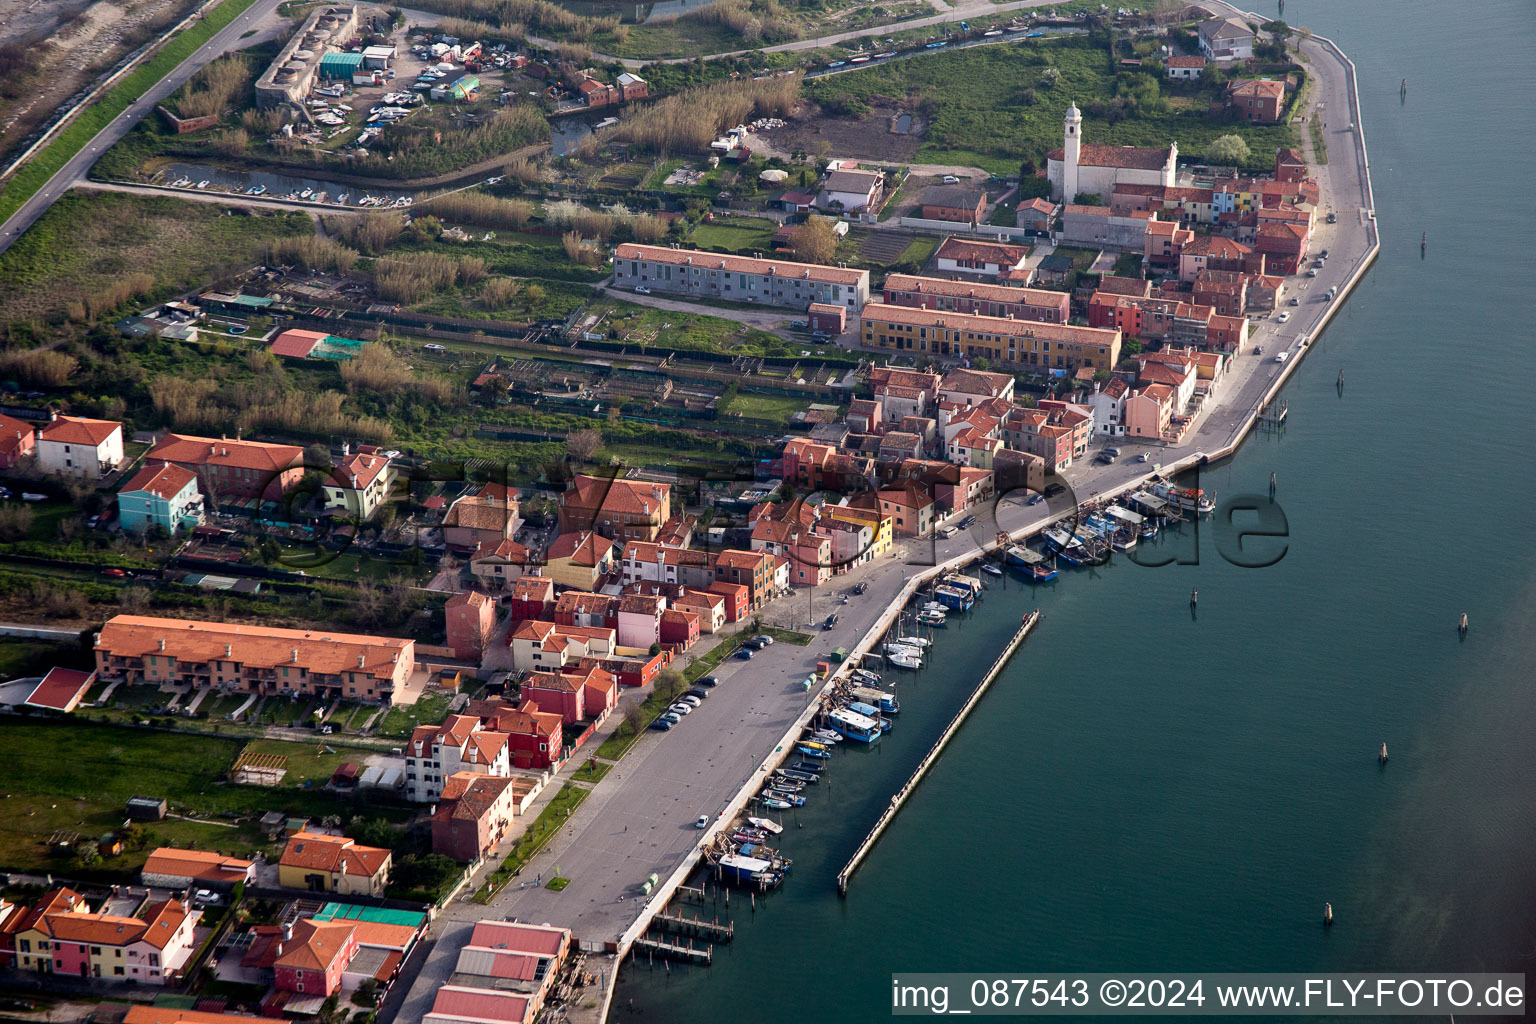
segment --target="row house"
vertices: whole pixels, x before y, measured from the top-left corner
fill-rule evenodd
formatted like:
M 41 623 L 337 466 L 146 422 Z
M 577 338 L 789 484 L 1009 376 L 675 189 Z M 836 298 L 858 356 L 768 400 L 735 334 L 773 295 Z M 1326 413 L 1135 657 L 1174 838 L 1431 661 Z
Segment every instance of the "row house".
M 1190 229 L 1180 227 L 1172 221 L 1154 220 L 1148 222 L 1143 253 L 1144 261 L 1150 269 L 1157 271 L 1168 271 L 1176 269 L 1182 249 L 1194 240 L 1196 234 Z
M 1123 182 L 1116 184 L 1109 198 L 1111 212 L 1123 216 L 1138 211 L 1150 212 L 1160 220 L 1174 222 L 1180 227 L 1188 229 L 1196 225 L 1210 225 L 1215 221 L 1215 203 L 1213 190 L 1209 188 Z
M 1022 321 L 934 311 L 872 303 L 861 311 L 863 343 L 868 347 L 925 353 L 937 356 L 980 358 L 1021 366 L 1049 367 L 1073 370 L 1085 366 L 1109 371 L 1119 361 L 1121 340 L 1120 330 Z
M 473 702 L 466 706 L 466 711 L 476 715 L 485 728 L 508 735 L 509 754 L 513 768 L 523 770 L 544 771 L 557 767 L 564 759 L 563 722 L 561 714 L 544 710 L 533 699 L 523 699 L 516 705 L 499 698 L 489 700 Z M 607 661 L 593 662 L 607 668 Z
M 1063 218 L 1062 240 L 1067 243 L 1140 253 L 1145 251 L 1148 224 L 1154 219 L 1151 211 L 1136 209 L 1117 214 L 1110 206 L 1067 204 Z
M 713 635 L 727 624 L 726 611 L 726 599 L 723 595 L 707 590 L 689 588 L 671 601 L 672 609 L 694 615 L 697 620 L 700 634 Z
M 521 672 L 544 671 L 558 671 L 584 657 L 610 657 L 617 644 L 617 632 L 615 628 L 563 626 L 548 621 L 528 619 L 519 623 L 510 633 L 509 641 L 514 669 Z
M 1070 318 L 1070 296 L 1067 292 L 891 273 L 883 284 L 883 300 L 889 304 L 910 306 L 1053 323 L 1066 323 Z
M 564 724 L 573 725 L 586 720 L 600 724 L 618 704 L 618 684 L 613 674 L 598 663 L 587 662 L 584 667 L 573 667 L 564 672 L 534 672 L 521 683 L 520 695 L 535 701 L 541 710 L 560 715 Z
M 754 608 L 752 601 L 753 588 L 747 584 L 730 582 L 718 579 L 704 589 L 724 597 L 726 622 L 731 623 L 740 621 L 748 616 Z M 773 562 L 773 556 L 764 555 L 768 563 Z M 771 580 L 774 570 L 770 567 L 767 571 Z
M 706 586 L 715 578 L 708 553 L 681 546 L 633 542 L 626 545 L 621 563 L 621 576 L 624 586 L 639 582 L 651 582 L 689 586 Z
M 851 433 L 866 434 L 875 432 L 883 421 L 882 403 L 878 397 L 871 399 L 855 399 L 850 402 L 845 420 Z
M 415 668 L 414 640 L 329 632 L 320 633 L 253 625 L 121 615 L 108 620 L 93 642 L 97 671 L 102 680 L 157 685 L 182 685 L 258 695 L 297 694 L 327 699 L 342 698 L 389 703 L 394 693 L 405 686 Z
M 591 591 L 613 570 L 617 548 L 614 542 L 603 536 L 589 531 L 574 531 L 558 535 L 550 545 L 545 556 L 544 574 L 561 586 Z
M 1104 381 L 1095 383 L 1094 390 L 1087 396 L 1087 403 L 1092 411 L 1096 434 L 1111 439 L 1125 434 L 1124 412 L 1124 401 L 1130 389 L 1129 383 L 1118 374 Z
M 118 492 L 119 521 L 123 530 L 137 534 L 158 526 L 173 535 L 182 530 L 192 530 L 202 523 L 204 516 L 204 499 L 198 488 L 196 477 L 188 470 L 172 464 L 145 464 Z
M 85 978 L 157 985 L 177 981 L 194 950 L 194 930 L 198 915 L 175 899 L 152 902 L 132 917 L 91 912 L 81 895 L 64 887 L 49 891 L 33 907 L 8 907 L 5 921 L 11 965 L 21 970 Z
M 671 517 L 671 486 L 665 483 L 583 475 L 576 475 L 560 497 L 559 528 L 562 534 L 589 531 L 616 541 L 656 541 L 663 526 Z
M 325 481 L 323 487 L 325 506 L 363 520 L 370 519 L 389 497 L 398 474 L 391 460 L 374 451 L 360 452 L 346 456 Z
M 929 416 L 937 405 L 941 376 L 936 373 L 880 366 L 870 369 L 869 382 L 873 395 L 881 401 L 882 422 L 888 424 L 901 422 L 907 416 Z
M 1277 181 L 1288 183 L 1297 183 L 1309 178 L 1310 171 L 1303 155 L 1299 150 L 1292 148 L 1277 148 L 1273 177 Z
M 1038 404 L 1039 409 L 1052 415 L 1054 424 L 1070 429 L 1070 440 L 1074 460 L 1085 456 L 1094 434 L 1093 409 L 1083 404 L 1050 399 L 1041 399 Z
M 363 846 L 348 837 L 302 831 L 290 835 L 278 863 L 278 882 L 283 887 L 316 892 L 382 897 L 387 886 L 392 863 L 392 853 L 388 849 Z
M 647 654 L 623 656 L 612 656 L 600 659 L 586 658 L 578 660 L 572 669 L 582 671 L 595 664 L 610 673 L 621 687 L 643 687 L 653 682 L 656 676 L 672 662 L 673 654 L 665 649 L 654 655 Z
M 560 626 L 575 627 L 618 629 L 618 605 L 620 598 L 614 595 L 571 590 L 561 593 L 555 603 L 553 622 Z
M 933 483 L 932 488 L 937 505 L 942 514 L 950 515 L 990 503 L 995 495 L 994 474 L 991 468 L 984 468 L 973 465 L 955 466 L 952 479 L 942 479 Z M 1001 441 L 996 441 L 1000 448 Z
M 866 270 L 726 255 L 702 251 L 629 243 L 618 245 L 613 260 L 615 286 L 624 290 L 643 285 L 659 292 L 727 299 L 732 301 L 780 306 L 803 312 L 811 302 L 857 310 L 869 299 L 869 274 Z
M 672 606 L 666 609 L 662 614 L 660 624 L 660 642 L 663 647 L 678 652 L 686 651 L 699 640 L 701 633 L 701 624 L 699 614 Z
M 968 408 L 995 400 L 1010 403 L 1014 398 L 1015 380 L 1011 374 L 987 372 L 963 368 L 959 368 L 946 373 L 940 384 L 939 394 L 941 402 L 954 404 Z
M 495 635 L 496 605 L 495 599 L 485 593 L 473 589 L 452 595 L 445 604 L 446 645 L 453 653 L 454 657 L 479 663 Z
M 1046 471 L 1044 459 L 1038 455 L 1027 451 L 1006 448 L 998 453 L 994 461 L 993 474 L 995 494 L 1004 495 L 1023 490 L 1039 492 L 1044 489 Z
M 493 546 L 482 545 L 477 548 L 469 563 L 471 573 L 480 584 L 490 590 L 498 593 L 505 591 L 521 578 L 528 569 L 530 561 L 528 549 L 522 544 L 509 538 L 503 538 Z
M 553 621 L 556 602 L 554 581 L 541 575 L 526 575 L 517 579 L 511 586 L 506 598 L 512 623 L 518 623 L 529 619 Z
M 667 606 L 667 598 L 656 595 L 631 594 L 621 598 L 617 606 L 617 643 L 619 647 L 647 650 L 660 642 L 661 617 Z
M 770 601 L 774 595 L 774 557 L 766 552 L 756 551 L 725 550 L 716 554 L 713 559 L 716 582 L 746 587 L 748 591 L 749 611 L 755 611 Z
M 445 782 L 437 805 L 431 815 L 432 852 L 465 863 L 476 861 L 490 854 L 505 836 L 516 815 L 517 799 L 520 788 L 512 777 L 497 777 L 464 772 L 451 775 Z
M 303 480 L 303 450 L 297 446 L 256 442 L 242 439 L 214 438 L 171 433 L 153 446 L 146 456 L 146 461 L 170 463 L 186 468 L 197 477 L 203 493 L 212 505 L 242 505 L 250 500 L 275 501 Z
M 485 729 L 479 719 L 470 715 L 451 715 L 438 726 L 417 726 L 405 747 L 407 799 L 416 802 L 432 802 L 440 796 L 444 779 L 453 774 L 464 772 L 501 776 L 509 775 L 510 765 L 507 734 Z
M 1192 298 L 1196 305 L 1210 306 L 1216 313 L 1228 316 L 1242 316 L 1247 312 L 1249 276 L 1235 271 L 1212 270 L 1206 267 L 1197 273 L 1193 283 Z
M 936 505 L 933 497 L 927 488 L 917 481 L 907 479 L 894 482 L 878 491 L 879 512 L 890 519 L 894 533 L 899 536 L 918 537 L 927 535 L 933 528 L 936 516 Z
M 1142 388 L 1156 384 L 1165 385 L 1172 390 L 1174 398 L 1174 411 L 1178 412 L 1186 408 L 1194 396 L 1197 379 L 1197 369 L 1193 359 L 1146 360 L 1138 360 L 1137 385 Z
M 1037 455 L 1043 460 L 1047 473 L 1058 473 L 1069 467 L 1077 458 L 1074 424 L 1063 422 L 1063 413 L 1059 410 L 1029 409 L 1020 407 L 1010 412 L 1003 425 L 1003 439 L 1009 447 Z
M 878 457 L 881 462 L 891 462 L 903 459 L 920 457 L 924 452 L 926 445 L 922 434 L 898 430 L 893 430 L 881 435 L 878 446 Z
M 1144 388 L 1133 389 L 1127 394 L 1124 404 L 1126 429 L 1125 436 L 1158 439 L 1162 439 L 1169 434 L 1175 407 L 1174 389 L 1164 384 L 1152 384 Z
M 1259 224 L 1254 247 L 1264 254 L 1269 265 L 1280 275 L 1292 275 L 1298 273 L 1307 256 L 1310 233 L 1305 223 L 1266 221 Z
M 1193 283 L 1201 271 L 1207 269 L 1207 265 L 1219 260 L 1238 261 L 1253 251 L 1250 247 L 1232 239 L 1216 235 L 1197 237 L 1181 249 L 1179 255 L 1179 281 Z
M 1139 299 L 1096 292 L 1090 300 L 1089 311 L 1090 322 L 1118 328 L 1125 336 L 1147 341 L 1229 352 L 1235 351 L 1246 342 L 1248 329 L 1247 317 L 1219 314 L 1212 307 L 1178 299 L 1158 297 Z
M 825 507 L 822 523 L 824 529 L 833 540 L 835 563 L 842 571 L 890 554 L 892 547 L 893 521 L 881 512 L 877 495 L 869 491 L 858 497 L 838 505 Z

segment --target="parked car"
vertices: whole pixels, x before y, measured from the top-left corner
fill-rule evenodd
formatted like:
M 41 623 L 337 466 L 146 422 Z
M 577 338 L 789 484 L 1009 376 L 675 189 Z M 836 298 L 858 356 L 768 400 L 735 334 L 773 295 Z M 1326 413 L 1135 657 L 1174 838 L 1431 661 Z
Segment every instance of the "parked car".
M 1291 314 L 1287 311 L 1282 311 L 1278 317 L 1278 322 L 1283 324 L 1289 321 Z
M 1306 276 L 1310 278 L 1316 278 L 1318 275 L 1318 270 L 1315 268 L 1308 270 Z
M 661 715 L 658 720 L 663 720 L 672 725 L 676 725 L 681 721 L 682 715 L 669 710 Z
M 942 178 L 942 183 L 948 185 L 959 184 L 960 179 L 954 175 L 944 175 Z
M 1049 498 L 1064 493 L 1066 489 L 1065 486 L 1059 483 L 1050 483 L 1044 490 L 1044 495 Z
M 808 328 L 808 323 L 803 320 L 794 320 L 789 323 L 789 328 L 798 330 Z
M 679 702 L 672 705 L 668 708 L 669 713 L 674 714 L 680 717 L 690 714 L 693 709 L 692 705 Z
M 763 646 L 770 646 L 774 641 L 774 637 L 764 634 L 755 636 L 751 639 L 755 642 L 759 643 Z
M 1103 452 L 1113 458 L 1117 458 L 1121 456 L 1121 449 L 1114 446 L 1108 446 L 1103 449 Z
M 960 529 L 967 529 L 972 526 L 978 521 L 975 515 L 968 515 L 957 524 Z
M 673 727 L 674 723 L 663 716 L 657 719 L 651 724 L 650 729 L 657 731 L 668 731 Z
M 696 687 L 688 690 L 682 699 L 691 698 L 701 701 L 709 696 L 707 690 Z
M 713 675 L 706 675 L 698 680 L 699 685 L 706 688 L 713 688 L 719 685 L 719 681 L 717 677 Z
M 1032 506 L 1041 503 L 1045 500 L 1041 494 L 1037 493 L 1032 493 L 1026 503 L 1026 504 Z
M 700 830 L 704 830 L 708 828 L 710 820 L 708 815 L 699 815 L 694 824 L 696 828 Z
M 1326 219 L 1328 223 L 1332 224 L 1337 222 L 1337 215 L 1333 212 L 1329 212 Z
M 735 657 L 741 660 L 750 660 L 755 657 L 757 651 L 748 647 L 744 647 L 737 651 Z
M 1300 306 L 1300 301 L 1299 296 L 1292 296 L 1289 301 L 1289 305 L 1294 306 Z
M 824 622 L 823 627 L 824 630 L 832 630 L 838 623 L 839 619 L 839 615 L 834 612 L 828 616 Z
M 633 289 L 635 293 L 648 295 L 651 294 L 651 289 L 644 285 L 636 285 Z
M 217 906 L 221 905 L 223 901 L 221 896 L 217 893 L 213 891 L 205 889 L 198 889 L 194 894 L 192 902 L 195 907 L 208 906 Z
M 696 708 L 702 703 L 702 697 L 686 694 L 679 698 L 677 704 L 685 705 L 691 709 Z

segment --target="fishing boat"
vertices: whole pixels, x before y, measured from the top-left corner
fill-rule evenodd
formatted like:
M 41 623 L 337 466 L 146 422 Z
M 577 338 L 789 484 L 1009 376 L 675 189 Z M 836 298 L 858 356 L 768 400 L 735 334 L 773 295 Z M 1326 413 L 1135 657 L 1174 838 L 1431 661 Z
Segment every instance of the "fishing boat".
M 1072 565 L 1080 565 L 1092 559 L 1084 538 L 1075 534 L 1071 534 L 1059 527 L 1052 527 L 1041 534 L 1054 550 L 1055 554 Z
M 336 200 L 337 205 L 345 205 L 348 201 L 350 193 L 341 193 Z
M 809 757 L 820 759 L 828 759 L 832 756 L 829 750 L 808 746 L 804 744 L 799 744 L 796 749 L 802 754 Z
M 830 726 L 847 738 L 866 743 L 873 743 L 880 738 L 881 732 L 878 722 L 844 708 L 839 708 L 830 713 L 828 720 Z
M 1048 562 L 1046 556 L 1023 545 L 1015 544 L 1004 548 L 1005 559 L 1009 565 L 1023 570 L 1026 578 L 1033 582 L 1045 582 L 1057 577 L 1057 572 Z
M 783 830 L 783 826 L 767 818 L 752 817 L 748 817 L 748 821 L 752 826 L 770 834 L 780 834 Z
M 851 673 L 852 677 L 857 680 L 872 685 L 879 685 L 881 681 L 881 677 L 875 672 L 860 668 L 856 668 Z
M 939 611 L 921 611 L 917 613 L 916 622 L 919 624 L 937 628 L 943 628 L 947 626 L 947 619 L 944 613 Z
M 777 888 L 782 882 L 784 876 L 782 871 L 774 871 L 769 861 L 740 854 L 728 854 L 718 859 L 717 864 L 722 880 L 732 884 L 765 889 Z
M 974 594 L 967 588 L 946 585 L 935 587 L 935 596 L 945 607 L 958 610 L 968 610 L 974 605 Z
M 755 845 L 766 841 L 768 837 L 766 833 L 757 830 L 741 829 L 731 833 L 729 837 L 732 841 L 746 845 Z
M 969 592 L 974 599 L 982 596 L 986 586 L 983 580 L 978 577 L 952 573 L 945 580 L 943 585 Z
M 829 743 L 833 744 L 841 742 L 844 737 L 830 730 L 824 729 L 818 729 L 811 733 L 810 739 L 823 743 Z
M 1159 527 L 1156 521 L 1151 519 L 1145 519 L 1138 530 L 1138 535 L 1143 540 L 1148 540 L 1155 539 L 1159 532 Z
M 930 600 L 920 607 L 920 611 L 937 613 L 942 615 L 947 611 L 946 606 L 942 603 L 936 600 Z
M 888 663 L 896 667 L 912 670 L 916 670 L 922 667 L 921 659 L 915 655 L 909 654 L 894 653 L 886 655 Z
M 767 791 L 769 795 L 775 798 L 786 802 L 792 807 L 798 808 L 805 806 L 805 798 L 798 794 L 780 790 L 775 787 L 770 787 Z
M 1125 496 L 1125 500 L 1129 501 L 1137 511 L 1148 517 L 1157 518 L 1166 518 L 1170 510 L 1170 504 L 1166 499 L 1144 490 L 1138 490 Z
M 765 792 L 758 798 L 761 805 L 768 808 L 778 810 L 786 810 L 790 809 L 792 805 L 787 801 L 774 797 L 769 792 Z
M 777 851 L 764 846 L 759 842 L 743 844 L 738 851 L 739 855 L 746 856 L 769 861 L 771 870 L 779 872 L 787 872 L 794 862 Z
M 991 562 L 986 562 L 981 565 L 983 571 L 995 576 L 1003 576 L 1003 570 Z
M 781 768 L 776 770 L 776 774 L 786 780 L 797 782 L 804 784 L 814 784 L 819 782 L 819 776 L 811 773 Z
M 1169 482 L 1163 481 L 1153 485 L 1150 493 L 1165 500 L 1186 512 L 1193 512 L 1200 515 L 1208 515 L 1214 511 L 1214 504 L 1202 489 L 1194 488 L 1179 488 Z
M 862 701 L 855 700 L 848 704 L 848 710 L 852 711 L 876 722 L 882 732 L 889 732 L 892 726 L 891 720 L 883 715 L 878 708 Z
M 299 193 L 299 198 L 305 200 L 309 199 L 313 193 L 313 190 L 309 188 L 304 188 Z
M 818 761 L 797 760 L 784 766 L 786 770 L 794 771 L 809 774 L 819 774 L 825 771 L 826 766 Z
M 1125 552 L 1134 548 L 1138 542 L 1138 534 L 1134 527 L 1122 527 L 1111 536 L 1111 546 L 1115 551 Z
M 900 712 L 900 703 L 893 694 L 868 687 L 854 687 L 850 694 L 862 702 L 878 707 L 880 711 L 889 714 Z

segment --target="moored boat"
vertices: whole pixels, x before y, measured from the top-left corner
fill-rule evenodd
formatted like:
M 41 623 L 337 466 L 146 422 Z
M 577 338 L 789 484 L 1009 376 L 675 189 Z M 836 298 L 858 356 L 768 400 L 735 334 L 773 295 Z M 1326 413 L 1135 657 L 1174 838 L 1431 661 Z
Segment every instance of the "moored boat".
M 845 708 L 838 708 L 827 715 L 830 726 L 847 738 L 867 743 L 872 743 L 879 739 L 881 734 L 879 724 L 875 721 Z
M 855 700 L 848 705 L 848 710 L 865 717 L 877 723 L 882 732 L 889 732 L 892 726 L 890 719 L 885 717 L 878 708 L 862 701 Z
M 766 791 L 758 797 L 759 803 L 763 806 L 771 809 L 782 810 L 790 809 L 792 805 L 788 801 L 774 797 L 770 793 Z
M 981 565 L 983 571 L 995 576 L 1003 576 L 1003 570 L 991 562 L 985 562 Z
M 754 827 L 771 834 L 780 834 L 783 830 L 783 826 L 767 818 L 752 817 L 748 817 L 748 822 Z
M 1194 488 L 1180 488 L 1164 480 L 1153 485 L 1150 490 L 1152 495 L 1162 498 L 1185 512 L 1193 512 L 1200 515 L 1206 515 L 1214 511 L 1214 504 L 1202 489 Z
M 917 613 L 916 620 L 917 624 L 926 625 L 930 627 L 941 628 L 947 627 L 947 618 L 942 612 L 936 611 L 921 611 Z
M 889 664 L 903 669 L 916 670 L 922 667 L 921 659 L 917 656 L 912 654 L 894 653 L 886 655 Z
M 819 783 L 819 776 L 811 773 L 781 768 L 776 770 L 775 774 L 782 779 L 803 784 L 810 783 Z
M 787 770 L 804 773 L 813 774 L 819 774 L 825 771 L 826 766 L 819 761 L 803 760 L 797 760 L 784 766 Z
M 831 757 L 831 753 L 828 750 L 815 748 L 800 744 L 796 747 L 800 753 L 806 756 L 821 759 L 827 759 Z
M 878 708 L 881 712 L 892 714 L 899 712 L 900 708 L 899 702 L 894 695 L 887 692 L 879 691 L 869 687 L 856 687 L 851 690 L 851 695 L 860 701 Z
M 784 873 L 773 871 L 770 861 L 738 854 L 727 854 L 719 859 L 716 864 L 722 880 L 732 884 L 761 888 L 775 888 L 782 883 Z

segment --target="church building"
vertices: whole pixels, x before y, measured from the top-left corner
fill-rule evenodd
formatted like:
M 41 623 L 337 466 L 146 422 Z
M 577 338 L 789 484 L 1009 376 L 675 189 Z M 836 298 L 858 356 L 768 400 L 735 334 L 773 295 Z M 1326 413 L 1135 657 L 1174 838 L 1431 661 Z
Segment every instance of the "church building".
M 1100 205 L 1107 205 L 1116 184 L 1142 184 L 1172 187 L 1176 184 L 1177 148 L 1176 142 L 1164 149 L 1086 144 L 1082 142 L 1082 115 L 1074 102 L 1067 112 L 1064 124 L 1064 147 L 1050 152 L 1047 158 L 1047 172 L 1054 200 L 1067 203 L 1078 202 L 1079 195 L 1098 195 Z

